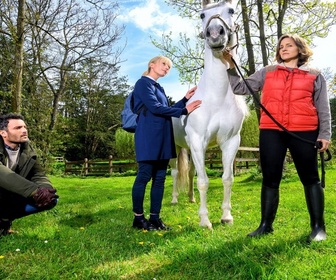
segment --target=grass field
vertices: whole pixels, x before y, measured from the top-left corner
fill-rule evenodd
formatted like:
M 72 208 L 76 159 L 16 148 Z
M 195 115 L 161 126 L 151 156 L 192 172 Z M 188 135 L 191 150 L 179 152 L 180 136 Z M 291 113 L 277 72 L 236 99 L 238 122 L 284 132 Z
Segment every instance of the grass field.
M 335 227 L 336 173 L 332 168 L 327 168 L 326 185 L 326 208 L 325 215 L 328 237 L 326 241 L 317 243 L 307 244 L 306 239 L 310 231 L 308 214 L 305 203 L 303 190 L 292 167 L 281 184 L 280 203 L 273 234 L 257 239 L 247 238 L 246 234 L 258 227 L 260 216 L 260 176 L 254 176 L 256 172 L 246 173 L 236 176 L 232 196 L 232 214 L 234 218 L 234 225 L 228 226 L 220 223 L 223 192 L 220 178 L 211 178 L 208 194 L 209 217 L 213 224 L 213 230 L 199 227 L 198 203 L 189 204 L 186 194 L 181 194 L 179 205 L 170 205 L 172 185 L 171 177 L 167 176 L 166 189 L 162 212 L 163 220 L 173 228 L 170 232 L 146 232 L 132 229 L 131 188 L 134 177 L 90 178 L 68 177 L 50 177 L 60 196 L 59 205 L 53 210 L 23 218 L 13 222 L 13 229 L 19 233 L 0 238 L 0 279 L 154 279 L 158 280 L 213 279 L 336 279 L 336 231 Z M 148 188 L 146 198 L 146 209 L 148 210 Z

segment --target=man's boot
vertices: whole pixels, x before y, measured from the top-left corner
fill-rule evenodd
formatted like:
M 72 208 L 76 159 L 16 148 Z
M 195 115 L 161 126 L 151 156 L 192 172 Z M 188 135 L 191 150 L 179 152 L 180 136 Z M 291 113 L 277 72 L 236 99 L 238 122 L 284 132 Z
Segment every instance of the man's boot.
M 324 191 L 320 183 L 319 183 L 307 186 L 304 186 L 305 195 L 306 199 L 307 206 L 310 216 L 310 223 L 312 231 L 309 237 L 308 236 L 308 241 L 320 241 L 326 239 L 326 235 L 324 217 Z
M 256 237 L 267 234 L 273 232 L 273 230 L 272 225 L 275 218 L 279 202 L 279 189 L 270 188 L 265 186 L 262 186 L 261 195 L 261 222 L 258 228 L 254 231 L 248 234 L 249 237 Z
M 1 219 L 0 217 L 0 237 L 6 235 L 10 234 L 11 232 L 11 228 L 10 230 L 12 222 L 12 221 L 5 219 Z

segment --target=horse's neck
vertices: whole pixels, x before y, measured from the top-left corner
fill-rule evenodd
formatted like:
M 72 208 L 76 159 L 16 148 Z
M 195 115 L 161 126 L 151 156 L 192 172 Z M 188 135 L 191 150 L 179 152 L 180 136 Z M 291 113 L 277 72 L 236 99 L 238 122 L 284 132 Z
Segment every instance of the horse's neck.
M 213 56 L 213 55 L 210 49 L 206 49 L 205 53 L 204 66 L 204 70 L 201 77 L 200 82 L 206 89 L 210 89 L 211 87 L 211 92 L 216 92 L 225 90 L 226 91 L 229 84 L 227 72 L 227 66 L 223 63 L 222 63 L 220 59 Z

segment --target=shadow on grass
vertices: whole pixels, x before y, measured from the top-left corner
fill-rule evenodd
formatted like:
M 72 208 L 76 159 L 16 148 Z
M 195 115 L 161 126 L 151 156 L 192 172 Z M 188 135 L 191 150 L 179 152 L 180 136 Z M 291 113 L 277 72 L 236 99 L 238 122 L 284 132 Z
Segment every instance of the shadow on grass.
M 181 280 L 188 279 L 208 279 L 206 280 L 217 279 L 285 279 L 280 276 L 275 276 L 276 270 L 281 262 L 285 265 L 291 263 L 291 259 L 297 257 L 303 249 L 307 248 L 306 236 L 303 236 L 298 239 L 294 239 L 289 242 L 279 240 L 270 244 L 265 244 L 267 238 L 260 242 L 247 237 L 240 237 L 232 241 L 224 241 L 220 244 L 211 248 L 205 246 L 204 250 L 191 246 L 182 250 L 177 254 L 168 254 L 170 259 L 170 264 L 160 266 L 156 269 L 150 268 L 146 271 L 128 276 L 121 277 L 121 279 L 177 279 Z M 300 272 L 297 276 L 293 275 L 293 279 L 300 279 Z M 167 271 L 169 271 L 169 275 L 167 278 Z

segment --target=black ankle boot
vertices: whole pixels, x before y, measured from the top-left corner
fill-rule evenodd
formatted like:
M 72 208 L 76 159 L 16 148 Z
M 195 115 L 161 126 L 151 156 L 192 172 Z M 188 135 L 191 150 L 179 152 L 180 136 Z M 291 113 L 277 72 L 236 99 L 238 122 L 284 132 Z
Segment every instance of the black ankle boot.
M 258 228 L 254 231 L 248 234 L 249 237 L 256 237 L 267 234 L 273 232 L 273 228 L 272 225 L 275 218 L 278 206 L 279 200 L 279 189 L 270 188 L 265 186 L 262 186 L 261 195 L 261 222 Z
M 10 227 L 11 229 L 12 222 L 9 220 L 5 220 L 0 218 L 0 236 L 4 236 L 10 234 L 11 232 Z
M 307 206 L 310 216 L 310 223 L 312 231 L 308 238 L 308 241 L 321 241 L 326 239 L 326 235 L 324 218 L 324 191 L 320 183 L 319 183 L 308 186 L 304 186 L 305 195 L 306 199 Z

